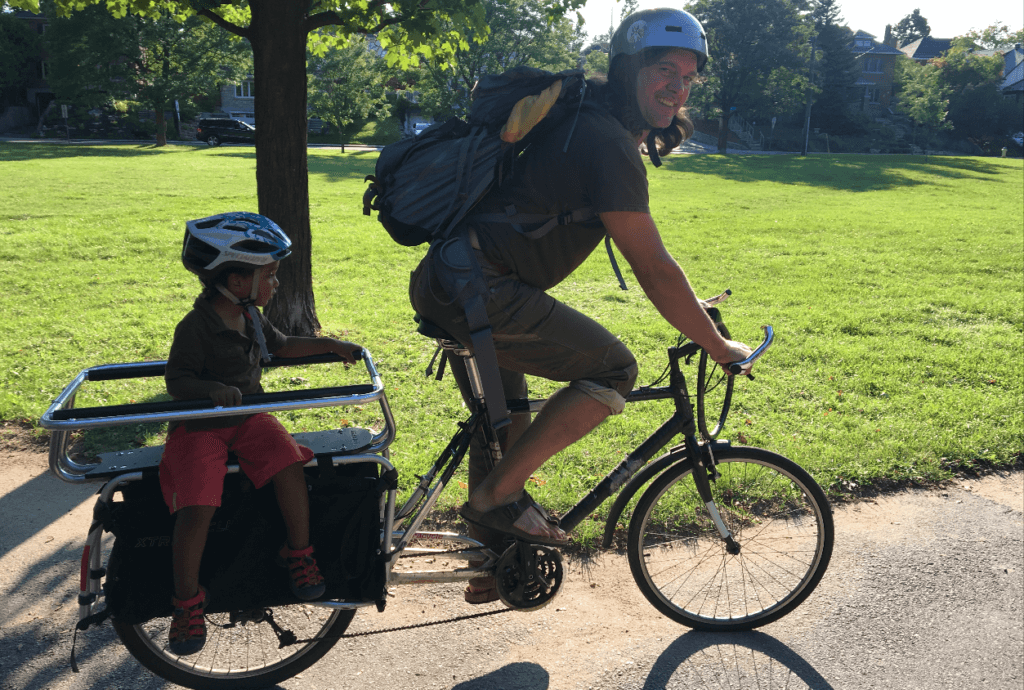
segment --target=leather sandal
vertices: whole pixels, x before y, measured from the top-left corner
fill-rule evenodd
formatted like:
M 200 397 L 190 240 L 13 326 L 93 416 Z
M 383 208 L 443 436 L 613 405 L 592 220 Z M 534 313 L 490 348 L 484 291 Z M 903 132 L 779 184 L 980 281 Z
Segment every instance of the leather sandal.
M 531 534 L 515 526 L 514 522 L 520 518 L 529 508 L 534 507 L 547 522 L 553 526 L 558 527 L 558 521 L 541 508 L 524 489 L 522 498 L 509 504 L 497 507 L 489 511 L 483 512 L 472 508 L 468 501 L 460 508 L 459 513 L 467 522 L 505 534 L 513 536 L 526 542 L 554 546 L 562 546 L 568 543 L 568 539 L 561 540 L 549 537 Z

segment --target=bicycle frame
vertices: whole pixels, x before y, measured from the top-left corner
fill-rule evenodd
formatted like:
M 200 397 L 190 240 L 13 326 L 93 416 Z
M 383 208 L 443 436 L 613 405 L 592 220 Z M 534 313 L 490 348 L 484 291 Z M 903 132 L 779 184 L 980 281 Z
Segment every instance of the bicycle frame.
M 622 510 L 636 492 L 654 476 L 677 462 L 691 460 L 701 471 L 693 472 L 697 488 L 725 542 L 731 543 L 732 536 L 719 515 L 711 496 L 708 472 L 714 473 L 713 447 L 717 444 L 728 446 L 726 441 L 705 443 L 698 440 L 693 409 L 679 361 L 699 352 L 699 345 L 690 343 L 668 349 L 670 376 L 668 387 L 634 389 L 627 398 L 627 402 L 673 399 L 676 409 L 673 415 L 623 460 L 560 520 L 560 527 L 568 533 L 612 495 L 626 486 L 614 504 L 606 521 L 604 547 L 610 546 L 612 535 Z M 422 534 L 418 529 L 462 461 L 474 433 L 483 430 L 494 462 L 501 460 L 500 447 L 493 429 L 487 422 L 486 403 L 477 365 L 471 352 L 456 342 L 440 339 L 440 347 L 465 360 L 472 396 L 469 404 L 471 413 L 428 472 L 422 476 L 418 487 L 395 516 L 396 522 L 409 517 L 420 505 L 407 530 L 392 534 L 398 541 L 393 548 L 392 557 L 402 553 L 415 534 Z M 477 568 L 409 573 L 392 573 L 389 582 L 402 583 L 446 582 L 463 580 L 470 573 L 486 570 L 488 564 Z M 449 557 L 494 559 L 498 556 L 483 544 L 464 536 L 445 533 L 432 534 L 463 543 L 477 550 L 445 553 Z M 545 400 L 511 399 L 505 402 L 511 414 L 526 414 L 539 411 Z M 638 471 L 676 436 L 682 434 L 685 441 L 665 458 L 637 476 Z

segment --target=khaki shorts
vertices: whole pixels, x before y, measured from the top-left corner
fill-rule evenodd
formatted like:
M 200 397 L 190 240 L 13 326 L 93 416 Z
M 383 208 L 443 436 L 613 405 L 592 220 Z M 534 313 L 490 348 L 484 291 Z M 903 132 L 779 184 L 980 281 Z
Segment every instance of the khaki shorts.
M 637 365 L 634 356 L 617 338 L 597 322 L 556 300 L 543 291 L 520 281 L 514 273 L 499 275 L 482 263 L 490 292 L 487 308 L 498 364 L 503 369 L 566 383 L 607 405 L 612 414 L 620 414 L 637 375 Z M 410 299 L 416 312 L 447 331 L 464 344 L 469 342 L 469 333 L 464 312 L 447 295 L 435 277 L 429 254 L 412 274 L 410 286 Z

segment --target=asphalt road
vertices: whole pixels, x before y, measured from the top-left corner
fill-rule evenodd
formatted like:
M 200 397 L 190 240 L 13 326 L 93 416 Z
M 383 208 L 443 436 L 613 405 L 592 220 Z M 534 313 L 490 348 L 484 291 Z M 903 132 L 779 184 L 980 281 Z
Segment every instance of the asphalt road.
M 790 616 L 752 633 L 710 634 L 691 631 L 662 617 L 645 601 L 631 580 L 624 556 L 610 552 L 587 561 L 571 560 L 566 585 L 552 604 L 532 614 L 503 611 L 499 603 L 474 608 L 463 603 L 458 584 L 399 588 L 383 615 L 367 609 L 357 614 L 350 633 L 365 633 L 432 621 L 437 625 L 346 638 L 311 669 L 279 686 L 288 690 L 376 690 L 387 687 L 469 690 L 649 690 L 665 688 L 969 689 L 1020 690 L 1024 685 L 1024 475 L 1016 473 L 958 482 L 938 490 L 904 492 L 836 509 L 836 548 L 829 571 L 814 594 Z M 124 650 L 108 624 L 77 636 L 78 674 L 69 668 L 81 545 L 91 509 L 93 487 L 66 485 L 46 474 L 43 453 L 0 451 L 0 687 L 4 690 L 154 689 L 175 687 L 143 670 Z M 493 610 L 494 615 L 451 620 Z

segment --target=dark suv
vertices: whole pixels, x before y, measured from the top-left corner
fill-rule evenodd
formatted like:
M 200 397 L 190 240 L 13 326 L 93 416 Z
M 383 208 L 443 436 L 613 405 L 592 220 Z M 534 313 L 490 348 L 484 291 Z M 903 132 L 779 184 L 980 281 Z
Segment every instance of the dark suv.
M 237 120 L 225 118 L 210 118 L 208 119 L 200 119 L 196 131 L 196 139 L 206 142 L 210 146 L 217 146 L 223 143 L 255 143 L 255 128 L 247 123 Z

